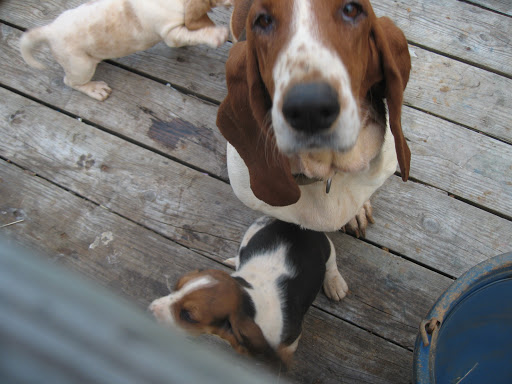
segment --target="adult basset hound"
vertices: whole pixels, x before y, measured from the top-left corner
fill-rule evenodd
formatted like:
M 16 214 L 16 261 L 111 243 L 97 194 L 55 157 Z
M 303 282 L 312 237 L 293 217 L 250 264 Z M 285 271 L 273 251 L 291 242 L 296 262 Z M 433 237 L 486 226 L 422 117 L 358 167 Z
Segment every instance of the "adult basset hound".
M 149 307 L 158 321 L 193 334 L 209 333 L 217 335 L 229 342 L 236 351 L 258 357 L 268 362 L 282 362 L 288 365 L 301 337 L 303 318 L 322 286 L 327 296 L 336 302 L 346 295 L 348 288 L 337 267 L 334 246 L 325 234 L 303 229 L 296 225 L 280 221 L 264 216 L 252 224 L 242 240 L 238 256 L 226 261 L 236 267 L 236 272 L 231 274 L 218 270 L 195 271 L 182 277 L 171 294 L 153 301 Z
M 408 80 L 411 65 L 407 42 L 403 33 L 388 17 L 377 18 L 368 0 L 235 0 L 230 29 L 236 41 L 231 50 L 226 66 L 228 94 L 218 110 L 217 125 L 228 141 L 227 158 L 230 181 L 237 197 L 248 206 L 277 218 L 319 231 L 336 231 L 349 223 L 357 231 L 358 227 L 364 232 L 368 220 L 372 221 L 369 197 L 396 171 L 397 159 L 404 182 L 409 178 L 410 151 L 401 129 L 401 111 L 404 90 Z

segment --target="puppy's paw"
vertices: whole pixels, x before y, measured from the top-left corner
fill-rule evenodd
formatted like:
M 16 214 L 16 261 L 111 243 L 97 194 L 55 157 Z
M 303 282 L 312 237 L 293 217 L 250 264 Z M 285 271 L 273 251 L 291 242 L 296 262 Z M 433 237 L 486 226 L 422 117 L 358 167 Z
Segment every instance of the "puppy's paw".
M 95 99 L 101 101 L 103 101 L 108 98 L 112 91 L 112 90 L 105 82 L 101 81 L 92 81 L 82 85 L 71 85 L 74 89 L 78 90 Z M 66 78 L 64 81 L 66 82 Z
M 90 97 L 94 98 L 100 101 L 103 101 L 109 97 L 112 91 L 112 90 L 105 82 L 101 81 L 93 81 L 88 84 L 92 84 L 91 88 L 89 93 L 87 93 Z
M 224 44 L 227 40 L 229 35 L 229 31 L 227 28 L 223 27 L 214 27 L 212 28 L 208 28 L 207 35 L 208 33 L 208 39 L 206 42 L 206 44 L 214 48 L 217 48 Z
M 364 238 L 366 234 L 366 229 L 369 223 L 373 224 L 375 221 L 372 215 L 372 208 L 371 204 L 368 199 L 363 205 L 355 217 L 350 220 L 346 225 L 341 228 L 343 232 L 355 235 L 357 238 L 362 237 Z
M 326 274 L 324 282 L 323 287 L 325 293 L 328 298 L 334 301 L 339 301 L 345 297 L 348 292 L 348 285 L 338 271 L 336 271 L 331 274 Z

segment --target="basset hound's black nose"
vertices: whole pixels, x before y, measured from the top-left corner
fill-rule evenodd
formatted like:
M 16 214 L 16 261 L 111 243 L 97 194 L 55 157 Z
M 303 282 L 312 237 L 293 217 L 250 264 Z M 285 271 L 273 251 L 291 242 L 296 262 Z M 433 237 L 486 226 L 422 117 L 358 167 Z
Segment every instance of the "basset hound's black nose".
M 310 83 L 301 83 L 293 86 L 285 95 L 282 110 L 284 116 L 286 120 L 293 129 L 309 134 L 313 134 L 330 128 L 337 118 L 340 112 L 340 106 L 337 93 L 328 83 L 322 82 L 314 82 Z

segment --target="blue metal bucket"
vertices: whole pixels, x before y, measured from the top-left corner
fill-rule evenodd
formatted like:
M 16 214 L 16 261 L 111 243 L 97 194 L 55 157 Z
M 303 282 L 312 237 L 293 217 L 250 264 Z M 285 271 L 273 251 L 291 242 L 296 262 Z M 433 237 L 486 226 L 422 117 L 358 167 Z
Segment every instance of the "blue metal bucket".
M 438 300 L 420 326 L 420 332 L 416 340 L 414 354 L 413 382 L 421 384 L 488 384 L 512 384 L 512 253 L 507 253 L 493 258 L 479 264 L 471 269 L 454 282 Z

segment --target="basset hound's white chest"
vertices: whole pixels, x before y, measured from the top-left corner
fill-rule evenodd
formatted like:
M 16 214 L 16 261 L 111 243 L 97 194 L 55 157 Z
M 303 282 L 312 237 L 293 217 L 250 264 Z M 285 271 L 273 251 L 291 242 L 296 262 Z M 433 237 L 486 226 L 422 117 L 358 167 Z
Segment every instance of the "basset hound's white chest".
M 246 205 L 251 208 L 281 220 L 297 224 L 310 230 L 330 232 L 338 230 L 357 214 L 359 210 L 375 191 L 396 171 L 397 163 L 397 157 L 394 148 L 394 140 L 388 126 L 386 131 L 385 140 L 380 154 L 371 162 L 368 170 L 355 173 L 338 173 L 333 177 L 330 192 L 326 194 L 326 187 L 324 181 L 300 186 L 301 196 L 298 202 L 288 206 L 278 207 L 272 206 L 258 199 L 251 190 L 249 172 L 247 167 L 235 148 L 228 143 L 227 150 L 228 171 L 231 184 L 236 196 Z

